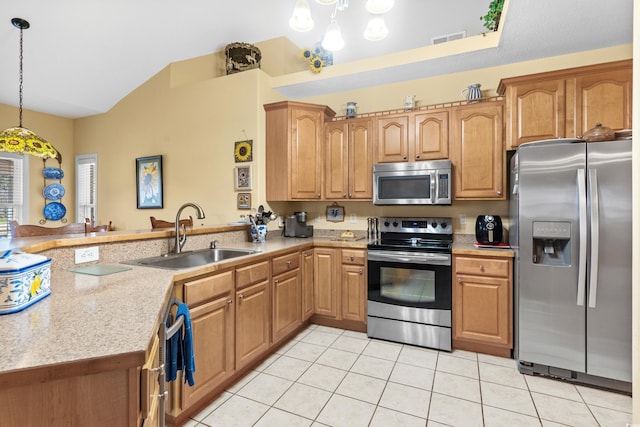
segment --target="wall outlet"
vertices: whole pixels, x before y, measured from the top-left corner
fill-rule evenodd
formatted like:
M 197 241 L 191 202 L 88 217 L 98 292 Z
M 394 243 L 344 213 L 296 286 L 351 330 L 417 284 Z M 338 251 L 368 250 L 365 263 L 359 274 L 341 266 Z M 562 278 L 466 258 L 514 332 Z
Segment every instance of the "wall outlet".
M 75 264 L 86 263 L 86 262 L 97 261 L 99 260 L 99 247 L 94 245 L 93 247 L 83 248 L 75 250 Z
M 467 219 L 466 215 L 462 214 L 460 216 L 459 214 L 459 219 L 460 225 L 465 225 L 467 221 Z
M 284 228 L 285 224 L 285 222 L 284 218 L 279 216 L 278 219 L 278 227 L 280 228 Z
M 357 223 L 357 215 L 358 214 L 352 213 L 350 215 L 350 222 L 353 223 Z

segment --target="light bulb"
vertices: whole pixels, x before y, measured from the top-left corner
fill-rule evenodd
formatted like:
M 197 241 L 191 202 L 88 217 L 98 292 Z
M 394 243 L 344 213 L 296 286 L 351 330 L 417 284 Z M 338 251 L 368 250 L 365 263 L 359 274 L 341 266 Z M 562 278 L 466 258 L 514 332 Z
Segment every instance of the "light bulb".
M 311 14 L 309 3 L 305 0 L 297 0 L 297 1 L 294 7 L 293 13 L 289 21 L 289 25 L 293 30 L 301 32 L 305 32 L 309 31 L 314 27 L 314 23 L 312 19 Z
M 368 22 L 367 26 L 364 32 L 364 39 L 371 41 L 378 41 L 384 39 L 388 34 L 388 30 L 382 17 L 372 17 Z
M 334 18 L 329 25 L 322 41 L 322 47 L 327 50 L 332 51 L 338 51 L 344 47 L 344 41 L 342 37 L 340 28 L 338 25 L 336 20 Z
M 365 6 L 366 10 L 370 13 L 375 14 L 383 14 L 389 11 L 394 5 L 394 0 L 367 0 Z
M 331 5 L 336 3 L 338 1 L 336 0 L 316 0 L 316 2 L 322 5 Z

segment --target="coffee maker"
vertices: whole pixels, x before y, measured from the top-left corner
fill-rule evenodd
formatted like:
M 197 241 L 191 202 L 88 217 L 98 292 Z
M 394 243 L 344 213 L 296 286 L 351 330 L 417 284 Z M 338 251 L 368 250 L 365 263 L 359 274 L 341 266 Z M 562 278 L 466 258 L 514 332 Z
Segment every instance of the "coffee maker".
M 295 212 L 294 215 L 290 215 L 286 216 L 284 233 L 285 237 L 302 237 L 304 238 L 313 236 L 313 226 L 306 225 L 307 219 L 307 211 L 302 211 L 300 212 Z

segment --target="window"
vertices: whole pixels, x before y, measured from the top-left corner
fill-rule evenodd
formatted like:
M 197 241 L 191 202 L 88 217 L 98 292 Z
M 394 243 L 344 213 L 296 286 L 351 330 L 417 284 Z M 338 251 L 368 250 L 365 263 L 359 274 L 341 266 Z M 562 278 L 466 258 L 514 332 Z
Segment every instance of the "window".
M 76 156 L 76 210 L 77 222 L 84 222 L 86 218 L 90 218 L 92 222 L 97 220 L 97 154 L 84 155 Z
M 28 159 L 21 155 L 9 153 L 0 153 L 0 237 L 11 237 L 9 225 L 11 220 L 15 220 L 21 223 L 26 223 L 28 216 L 28 192 L 24 190 L 28 188 Z

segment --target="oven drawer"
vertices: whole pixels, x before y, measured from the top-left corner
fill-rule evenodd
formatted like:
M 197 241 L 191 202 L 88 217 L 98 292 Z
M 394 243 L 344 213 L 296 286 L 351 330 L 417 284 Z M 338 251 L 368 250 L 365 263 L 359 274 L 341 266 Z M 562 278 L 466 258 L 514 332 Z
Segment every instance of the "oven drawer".
M 511 261 L 510 259 L 500 259 L 467 257 L 455 256 L 455 270 L 456 274 L 463 274 L 480 275 L 500 277 L 509 277 L 509 265 Z

